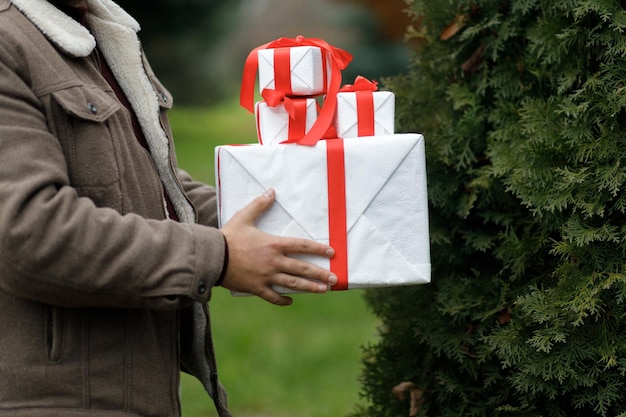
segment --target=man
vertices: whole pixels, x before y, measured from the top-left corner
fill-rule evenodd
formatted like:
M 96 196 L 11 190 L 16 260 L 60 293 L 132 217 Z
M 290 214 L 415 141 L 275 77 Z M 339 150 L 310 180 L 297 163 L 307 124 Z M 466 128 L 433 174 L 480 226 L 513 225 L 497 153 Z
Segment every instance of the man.
M 255 220 L 274 202 L 272 189 L 255 199 L 219 231 L 216 227 L 215 190 L 194 181 L 177 167 L 166 112 L 172 105 L 172 98 L 157 80 L 144 57 L 137 38 L 138 23 L 111 0 L 0 0 L 0 329 L 0 415 L 10 417 L 179 416 L 179 369 L 190 372 L 200 379 L 215 403 L 219 416 L 229 416 L 225 393 L 218 383 L 206 306 L 213 286 L 251 293 L 280 306 L 292 301 L 272 290 L 273 284 L 309 292 L 324 292 L 337 278 L 329 272 L 286 255 L 293 252 L 332 257 L 332 249 L 316 242 L 265 235 L 254 226 Z

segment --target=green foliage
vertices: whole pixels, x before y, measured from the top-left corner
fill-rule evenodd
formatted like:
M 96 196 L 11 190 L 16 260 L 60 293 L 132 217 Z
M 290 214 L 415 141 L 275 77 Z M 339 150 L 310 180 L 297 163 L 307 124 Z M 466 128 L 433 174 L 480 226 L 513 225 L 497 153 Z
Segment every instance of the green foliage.
M 416 23 L 410 34 L 422 41 L 407 75 L 386 79 L 385 86 L 396 93 L 398 131 L 422 131 L 427 139 L 427 151 L 433 280 L 428 286 L 368 291 L 368 302 L 384 325 L 380 342 L 365 349 L 362 393 L 371 403 L 359 416 L 408 416 L 410 403 L 391 394 L 392 387 L 409 380 L 423 394 L 411 414 L 421 416 L 624 416 L 626 408 L 626 225 L 626 10 L 619 0 L 411 0 L 408 5 Z

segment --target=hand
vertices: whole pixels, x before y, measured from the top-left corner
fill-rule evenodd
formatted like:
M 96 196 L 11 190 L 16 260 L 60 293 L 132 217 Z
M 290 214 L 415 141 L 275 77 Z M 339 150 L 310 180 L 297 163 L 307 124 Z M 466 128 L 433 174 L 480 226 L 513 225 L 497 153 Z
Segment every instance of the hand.
M 331 258 L 334 254 L 334 250 L 328 246 L 308 239 L 283 237 L 266 234 L 258 229 L 255 224 L 259 216 L 273 204 L 275 197 L 275 191 L 270 189 L 235 214 L 222 228 L 222 232 L 226 239 L 229 251 L 229 262 L 222 286 L 230 290 L 254 294 L 275 305 L 289 305 L 293 300 L 276 292 L 271 286 L 277 285 L 301 292 L 323 293 L 327 291 L 329 285 L 336 285 L 337 277 L 329 271 L 307 262 L 288 257 L 287 254 L 308 254 Z

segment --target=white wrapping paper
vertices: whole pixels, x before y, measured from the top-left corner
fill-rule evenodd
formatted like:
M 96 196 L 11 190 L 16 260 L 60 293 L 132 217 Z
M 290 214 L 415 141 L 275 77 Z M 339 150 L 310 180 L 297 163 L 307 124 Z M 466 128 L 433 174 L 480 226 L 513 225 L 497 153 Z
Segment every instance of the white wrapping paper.
M 288 113 L 282 104 L 275 107 L 268 106 L 264 101 L 255 103 L 255 111 L 257 127 L 257 135 L 260 143 L 265 145 L 274 144 L 278 144 L 288 139 L 289 128 L 291 121 Z M 317 119 L 317 109 L 315 99 L 301 99 L 306 101 L 306 108 L 305 133 L 309 131 Z
M 359 115 L 357 107 L 356 92 L 341 92 L 337 94 L 337 108 L 334 122 L 338 137 L 345 138 L 358 137 L 358 119 Z M 395 122 L 395 96 L 392 92 L 386 91 L 373 91 L 374 117 L 374 136 L 394 135 Z
M 325 94 L 331 73 L 330 66 L 330 60 L 326 60 L 326 68 L 324 68 L 324 62 L 321 49 L 313 46 L 298 46 L 294 47 L 290 47 L 291 88 L 294 96 L 306 96 Z M 265 89 L 276 89 L 274 67 L 274 55 L 275 49 L 262 49 L 258 51 L 258 65 L 259 85 L 260 93 Z M 324 84 L 325 76 L 324 78 L 325 71 L 328 77 L 327 84 Z
M 344 139 L 348 260 L 348 288 L 383 287 L 426 283 L 430 282 L 430 260 L 424 138 L 417 134 L 400 134 L 391 136 Z M 276 145 L 222 146 L 216 148 L 216 171 L 220 225 L 225 224 L 235 213 L 268 188 L 276 189 L 276 203 L 258 220 L 258 227 L 265 232 L 277 235 L 303 237 L 329 244 L 329 224 L 326 155 L 326 144 L 323 140 L 313 147 L 292 144 Z M 330 264 L 328 259 L 310 256 L 306 259 L 328 270 Z

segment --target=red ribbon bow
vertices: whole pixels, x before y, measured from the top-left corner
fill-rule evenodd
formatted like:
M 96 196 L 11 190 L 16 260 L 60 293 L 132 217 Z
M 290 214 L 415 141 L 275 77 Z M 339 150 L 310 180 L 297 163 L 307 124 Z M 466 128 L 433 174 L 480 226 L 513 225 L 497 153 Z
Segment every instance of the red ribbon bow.
M 272 89 L 263 89 L 262 96 L 267 105 L 271 107 L 275 107 L 279 105 L 284 105 L 285 109 L 288 113 L 291 119 L 295 119 L 296 115 L 294 102 L 291 98 L 280 91 Z
M 296 142 L 306 135 L 307 104 L 307 98 L 291 98 L 280 91 L 272 89 L 264 89 L 262 92 L 262 96 L 266 104 L 271 107 L 275 107 L 282 104 L 287 112 L 290 118 L 288 130 L 288 138 L 285 142 Z M 259 132 L 259 138 L 261 138 L 260 131 Z
M 371 81 L 364 77 L 359 75 L 355 79 L 354 84 L 348 84 L 341 87 L 340 92 L 346 92 L 367 91 L 378 91 L 378 81 Z
M 254 112 L 254 88 L 258 66 L 258 50 L 287 47 L 304 46 L 316 46 L 331 57 L 331 78 L 324 104 L 313 127 L 305 136 L 298 140 L 290 140 L 286 142 L 310 146 L 314 145 L 325 136 L 332 123 L 336 107 L 336 95 L 341 85 L 341 71 L 345 69 L 352 59 L 352 55 L 347 52 L 332 46 L 320 39 L 298 36 L 294 38 L 280 38 L 253 49 L 248 56 L 244 65 L 240 95 L 240 105 L 250 112 Z

